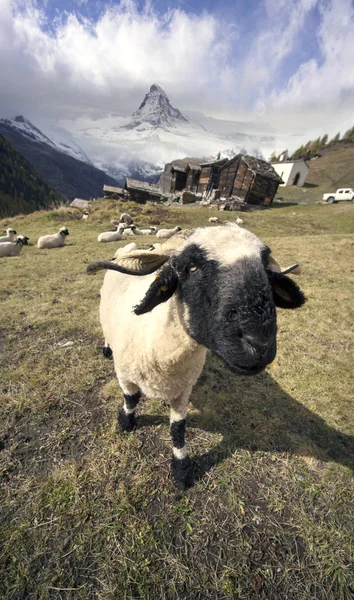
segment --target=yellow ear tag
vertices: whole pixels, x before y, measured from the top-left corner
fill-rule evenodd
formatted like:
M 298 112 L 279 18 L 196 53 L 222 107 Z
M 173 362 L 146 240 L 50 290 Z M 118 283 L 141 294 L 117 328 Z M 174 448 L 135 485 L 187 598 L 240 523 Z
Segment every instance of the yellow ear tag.
M 190 272 L 194 272 L 199 268 L 196 266 L 191 266 L 189 269 Z
M 162 292 L 166 292 L 168 290 L 168 286 L 166 285 L 162 285 L 164 286 L 160 286 L 159 291 Z

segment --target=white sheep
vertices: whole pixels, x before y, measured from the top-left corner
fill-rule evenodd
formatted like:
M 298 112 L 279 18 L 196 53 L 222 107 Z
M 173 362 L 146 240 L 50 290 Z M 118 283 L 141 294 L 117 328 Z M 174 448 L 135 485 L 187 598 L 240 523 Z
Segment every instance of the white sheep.
M 236 222 L 237 225 L 242 225 L 244 223 L 243 219 L 242 219 L 239 217 L 237 217 L 235 222 Z
M 46 235 L 40 237 L 37 242 L 37 247 L 41 249 L 47 249 L 65 246 L 66 238 L 69 234 L 68 227 L 61 227 L 58 233 L 54 234 Z
M 89 218 L 89 214 L 91 214 L 87 211 L 84 211 L 83 215 L 82 213 L 82 220 L 87 220 Z
M 156 236 L 157 237 L 159 238 L 163 238 L 167 239 L 171 237 L 177 233 L 179 231 L 181 231 L 181 227 L 178 226 L 172 229 L 161 229 L 157 231 Z
M 98 242 L 110 242 L 124 240 L 125 238 L 123 235 L 124 225 L 120 223 L 117 230 L 115 231 L 104 232 L 99 234 L 97 238 Z
M 9 242 L 1 243 L 0 246 L 0 257 L 9 257 L 18 256 L 20 253 L 24 244 L 24 242 L 20 239 L 20 235 L 16 242 Z
M 0 237 L 0 243 L 3 243 L 14 242 L 14 236 L 15 236 L 17 232 L 12 228 L 6 228 L 8 229 L 4 230 L 6 232 L 6 236 L 4 236 Z
M 227 226 L 199 228 L 191 232 L 182 232 L 155 250 L 147 251 L 120 249 L 114 261 L 98 261 L 89 265 L 87 271 L 92 274 L 101 269 L 108 269 L 101 290 L 100 318 L 105 340 L 105 356 L 113 355 L 117 377 L 124 396 L 124 405 L 119 414 L 119 423 L 122 431 L 131 431 L 135 425 L 135 410 L 141 395 L 170 403 L 171 409 L 170 419 L 173 450 L 172 470 L 179 487 L 183 489 L 191 483 L 191 464 L 185 444 L 185 422 L 188 402 L 192 389 L 200 375 L 209 349 L 222 359 L 231 370 L 242 375 L 253 375 L 258 373 L 274 360 L 276 352 L 276 305 L 285 308 L 297 308 L 305 302 L 304 296 L 296 284 L 284 274 L 274 271 L 269 248 L 250 232 L 233 224 Z
M 210 223 L 217 223 L 219 222 L 219 218 L 217 217 L 211 217 L 208 219 Z
M 136 227 L 132 228 L 133 235 L 146 235 L 144 236 L 151 235 L 155 235 L 157 231 L 157 228 L 155 227 L 151 227 L 147 229 L 139 229 L 139 228 L 135 226 Z

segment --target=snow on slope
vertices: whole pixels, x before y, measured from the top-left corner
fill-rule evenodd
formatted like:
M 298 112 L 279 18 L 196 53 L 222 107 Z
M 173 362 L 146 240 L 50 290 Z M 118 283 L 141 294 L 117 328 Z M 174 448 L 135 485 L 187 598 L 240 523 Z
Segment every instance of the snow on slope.
M 70 138 L 68 133 L 62 131 L 54 130 L 50 132 L 51 137 L 49 137 L 42 132 L 27 119 L 20 114 L 13 119 L 0 119 L 0 121 L 15 131 L 16 131 L 33 142 L 46 144 L 58 151 L 68 155 L 78 160 L 91 164 L 92 163 L 82 149 Z

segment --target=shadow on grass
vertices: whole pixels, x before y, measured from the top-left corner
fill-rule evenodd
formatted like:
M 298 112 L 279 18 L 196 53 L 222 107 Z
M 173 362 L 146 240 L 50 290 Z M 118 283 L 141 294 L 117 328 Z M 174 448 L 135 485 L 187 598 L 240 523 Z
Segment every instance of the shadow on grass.
M 245 449 L 250 451 L 285 452 L 299 456 L 311 456 L 324 462 L 333 461 L 348 467 L 354 471 L 354 437 L 342 433 L 327 424 L 324 419 L 312 412 L 282 389 L 267 372 L 251 378 L 232 375 L 215 357 L 208 357 L 206 368 L 192 393 L 191 400 L 194 407 L 198 409 L 199 414 L 191 414 L 187 419 L 187 428 L 196 428 L 222 434 L 223 438 L 221 442 L 205 454 L 193 457 L 195 481 L 202 478 L 212 467 L 220 463 L 239 449 Z M 140 415 L 138 426 L 167 423 L 167 417 Z

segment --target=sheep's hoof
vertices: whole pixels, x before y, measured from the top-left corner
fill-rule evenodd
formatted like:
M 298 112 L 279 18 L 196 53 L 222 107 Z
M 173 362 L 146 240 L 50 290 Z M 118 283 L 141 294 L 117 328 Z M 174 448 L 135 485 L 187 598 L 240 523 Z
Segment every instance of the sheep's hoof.
M 189 455 L 182 459 L 177 459 L 174 455 L 172 458 L 171 467 L 173 476 L 177 485 L 180 490 L 184 490 L 190 487 L 193 483 L 193 472 L 191 460 L 190 461 Z
M 105 358 L 111 358 L 113 353 L 112 352 L 111 348 L 108 346 L 102 348 L 102 353 Z
M 136 426 L 136 422 L 135 415 L 134 413 L 126 414 L 124 410 L 125 409 L 123 409 L 119 411 L 118 416 L 118 423 L 121 431 L 124 432 L 129 432 L 133 431 Z

